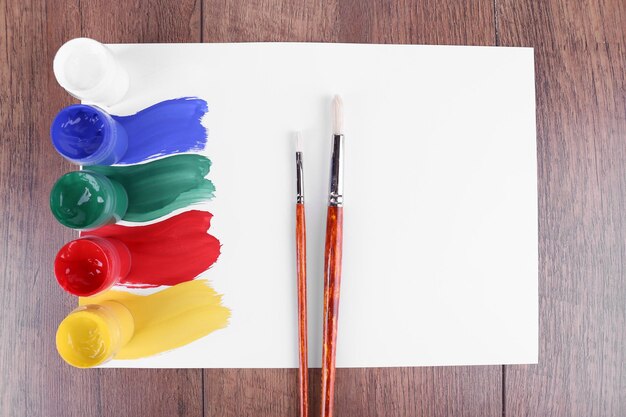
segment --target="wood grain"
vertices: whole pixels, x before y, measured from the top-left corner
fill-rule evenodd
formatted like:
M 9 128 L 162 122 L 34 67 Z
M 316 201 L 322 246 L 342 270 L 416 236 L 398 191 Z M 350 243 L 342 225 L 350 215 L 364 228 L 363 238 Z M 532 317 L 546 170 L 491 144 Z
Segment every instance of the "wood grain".
M 75 370 L 59 359 L 53 340 L 57 325 L 76 304 L 76 299 L 65 294 L 56 283 L 52 270 L 54 256 L 63 243 L 76 236 L 73 232 L 60 226 L 50 214 L 47 201 L 51 186 L 62 173 L 74 169 L 55 153 L 50 143 L 48 131 L 50 123 L 59 109 L 75 101 L 58 86 L 52 73 L 52 59 L 60 44 L 74 37 L 92 36 L 105 41 L 199 41 L 200 7 L 192 1 L 164 2 L 160 1 L 138 2 L 122 7 L 105 1 L 0 1 L 0 121 L 3 134 L 0 143 L 0 188 L 4 201 L 2 209 L 0 264 L 3 268 L 0 297 L 3 314 L 0 326 L 0 371 L 3 376 L 0 391 L 0 416 L 203 416 L 202 373 L 198 370 Z
M 540 279 L 540 364 L 533 366 L 511 366 L 506 368 L 505 411 L 507 416 L 626 416 L 626 211 L 626 3 L 622 0 L 606 0 L 586 2 L 523 2 L 504 0 L 498 2 L 498 34 L 501 45 L 535 46 L 536 69 L 539 189 Z
M 92 36 L 106 42 L 287 41 L 365 42 L 535 46 L 536 53 L 540 231 L 540 365 L 525 366 L 483 367 L 337 369 L 336 414 L 343 416 L 626 416 L 626 282 L 625 275 L 626 139 L 626 4 L 621 0 L 560 1 L 506 0 L 453 1 L 415 0 L 248 0 L 161 0 L 117 2 L 98 0 L 0 0 L 0 191 L 4 199 L 2 208 L 0 264 L 3 268 L 0 295 L 3 316 L 0 322 L 0 416 L 281 416 L 298 414 L 297 370 L 74 370 L 60 362 L 51 340 L 58 323 L 75 303 L 57 288 L 50 268 L 56 250 L 74 234 L 55 223 L 47 208 L 47 194 L 57 176 L 72 168 L 54 153 L 48 139 L 48 126 L 57 110 L 73 101 L 57 86 L 50 69 L 53 55 L 62 42 L 77 36 Z M 320 369 L 310 371 L 312 414 L 319 415 Z M 140 387 L 141 400 L 129 394 L 129 387 Z
M 254 0 L 243 3 L 226 0 L 205 0 L 203 4 L 203 41 L 210 42 L 280 41 L 423 43 L 490 45 L 495 43 L 494 9 L 492 1 L 445 2 L 423 1 L 347 0 L 335 1 Z M 484 367 L 411 368 L 393 369 L 338 369 L 335 396 L 335 415 L 346 417 L 392 416 L 502 416 L 502 368 L 498 366 Z M 227 417 L 297 415 L 297 370 L 205 370 L 205 399 L 207 415 Z M 320 415 L 320 369 L 311 369 L 309 376 L 311 415 Z
M 337 334 L 339 317 L 340 289 L 342 270 L 343 236 L 343 207 L 328 207 L 327 211 L 324 268 L 323 330 L 322 349 L 321 388 L 321 417 L 333 417 L 336 369 L 335 364 L 336 360 Z
M 308 360 L 307 291 L 307 274 L 306 261 L 307 257 L 306 244 L 306 230 L 305 207 L 304 203 L 296 203 L 296 231 L 295 235 L 296 251 L 297 298 L 298 300 L 298 332 L 299 362 L 298 381 L 300 417 L 308 417 L 309 407 L 308 374 Z

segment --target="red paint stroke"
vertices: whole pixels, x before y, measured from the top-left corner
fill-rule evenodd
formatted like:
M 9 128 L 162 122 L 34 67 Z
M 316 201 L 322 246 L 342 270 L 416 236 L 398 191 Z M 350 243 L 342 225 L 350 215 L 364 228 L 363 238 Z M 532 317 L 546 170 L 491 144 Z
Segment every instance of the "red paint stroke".
M 127 276 L 120 281 L 120 285 L 131 287 L 154 287 L 164 285 L 170 286 L 192 280 L 213 265 L 220 255 L 220 243 L 218 239 L 207 233 L 213 214 L 204 211 L 192 210 L 180 214 L 163 221 L 149 225 L 132 227 L 119 225 L 108 225 L 92 231 L 81 232 L 81 236 L 87 236 L 91 235 L 118 239 L 127 246 L 131 254 L 131 267 Z

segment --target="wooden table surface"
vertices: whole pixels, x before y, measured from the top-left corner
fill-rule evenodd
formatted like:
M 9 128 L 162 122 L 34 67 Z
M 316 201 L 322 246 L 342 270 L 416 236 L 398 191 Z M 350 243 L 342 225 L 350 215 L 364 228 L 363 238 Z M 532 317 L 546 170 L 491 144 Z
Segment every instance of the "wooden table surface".
M 336 414 L 344 417 L 391 416 L 626 416 L 626 2 L 622 0 L 441 0 L 329 0 L 251 0 L 164 0 L 111 2 L 104 0 L 0 0 L 0 131 L 1 247 L 0 408 L 1 416 L 297 416 L 296 370 L 74 370 L 58 358 L 52 339 L 57 325 L 76 302 L 57 287 L 51 267 L 56 250 L 75 235 L 55 222 L 48 209 L 48 192 L 58 176 L 72 168 L 52 150 L 47 129 L 59 108 L 74 102 L 57 84 L 50 68 L 54 54 L 63 41 L 86 35 L 104 42 L 192 42 L 303 41 L 534 46 L 536 61 L 539 216 L 539 258 L 540 352 L 538 365 L 338 370 Z M 314 414 L 319 410 L 319 370 L 312 370 Z

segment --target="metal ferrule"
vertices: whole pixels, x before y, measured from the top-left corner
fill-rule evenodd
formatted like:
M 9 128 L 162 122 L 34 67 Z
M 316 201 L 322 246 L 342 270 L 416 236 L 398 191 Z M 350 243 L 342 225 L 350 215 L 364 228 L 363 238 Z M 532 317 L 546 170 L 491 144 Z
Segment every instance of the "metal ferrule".
M 297 179 L 296 184 L 297 193 L 296 198 L 296 204 L 304 204 L 304 186 L 303 163 L 302 152 L 296 152 L 296 175 Z
M 344 172 L 343 168 L 344 150 L 344 135 L 334 134 L 332 142 L 331 168 L 330 177 L 329 198 L 328 202 L 329 206 L 339 207 L 343 207 L 343 182 Z

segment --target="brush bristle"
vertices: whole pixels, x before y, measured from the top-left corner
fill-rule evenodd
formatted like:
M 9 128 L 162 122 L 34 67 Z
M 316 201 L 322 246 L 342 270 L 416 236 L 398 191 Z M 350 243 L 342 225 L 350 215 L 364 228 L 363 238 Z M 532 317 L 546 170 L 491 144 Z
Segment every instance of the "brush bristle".
M 303 152 L 303 141 L 302 134 L 299 130 L 295 135 L 295 146 L 296 152 Z
M 333 133 L 338 135 L 343 133 L 343 102 L 341 96 L 336 95 L 333 100 L 333 107 L 332 111 L 333 115 Z

